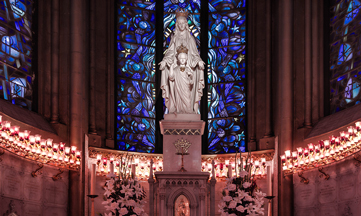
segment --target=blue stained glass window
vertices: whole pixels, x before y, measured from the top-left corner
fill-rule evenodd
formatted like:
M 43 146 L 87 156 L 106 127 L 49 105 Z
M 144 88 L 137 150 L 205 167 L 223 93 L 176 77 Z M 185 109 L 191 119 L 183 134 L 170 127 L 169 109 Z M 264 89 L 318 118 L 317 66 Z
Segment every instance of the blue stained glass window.
M 225 118 L 208 120 L 208 150 L 213 153 L 232 153 L 239 152 L 239 150 L 243 152 L 245 151 L 245 127 L 244 129 L 245 121 L 245 117 L 235 117 L 233 118 Z
M 27 0 L 0 0 L 0 36 L 1 40 L 0 59 L 0 97 L 10 101 L 15 104 L 30 109 L 32 105 L 33 79 L 33 74 L 31 61 L 32 57 L 32 19 L 33 1 Z
M 339 111 L 359 103 L 361 100 L 360 88 L 361 80 L 360 70 L 361 70 L 361 20 L 361 11 L 360 13 L 361 3 L 359 0 L 338 0 L 331 6 L 330 23 L 330 71 L 330 108 L 331 113 Z
M 246 69 L 246 0 L 227 1 L 213 0 L 209 1 L 208 28 L 208 68 L 207 77 L 208 87 L 207 91 L 208 117 L 208 151 L 211 153 L 229 153 L 241 151 L 245 151 L 245 125 L 246 97 L 245 93 Z
M 163 113 L 167 113 L 166 107 L 155 107 L 156 93 L 160 86 L 155 86 L 156 75 L 155 68 L 156 64 L 155 60 L 156 46 L 162 46 L 164 51 L 168 48 L 175 26 L 176 19 L 175 12 L 178 8 L 189 11 L 188 22 L 189 30 L 195 38 L 198 49 L 208 50 L 208 58 L 202 60 L 208 64 L 207 79 L 207 107 L 203 107 L 201 112 L 207 112 L 208 132 L 208 153 L 231 153 L 245 151 L 246 141 L 246 96 L 245 92 L 246 74 L 246 0 L 208 0 L 208 8 L 201 9 L 201 0 L 164 0 L 163 28 L 158 28 L 155 32 L 155 0 L 118 0 L 117 21 L 117 90 L 117 108 L 116 112 L 117 120 L 117 148 L 121 150 L 145 152 L 154 152 L 156 142 L 155 138 L 159 132 L 155 130 L 156 126 L 156 109 L 163 109 Z M 208 26 L 208 38 L 200 40 L 201 26 Z M 201 23 L 201 13 L 207 13 L 208 23 Z M 156 43 L 155 39 L 160 33 L 164 35 L 162 43 Z M 341 56 L 350 55 L 345 51 L 341 51 Z
M 154 152 L 155 146 L 155 47 L 155 1 L 139 0 L 135 1 L 125 0 L 118 0 L 117 39 L 117 111 L 117 132 L 116 136 L 117 140 L 117 149 L 122 150 L 142 152 Z
M 117 145 L 119 150 L 129 151 L 146 152 L 153 152 L 155 147 L 155 119 L 149 118 L 144 118 L 136 117 L 129 115 L 117 115 Z

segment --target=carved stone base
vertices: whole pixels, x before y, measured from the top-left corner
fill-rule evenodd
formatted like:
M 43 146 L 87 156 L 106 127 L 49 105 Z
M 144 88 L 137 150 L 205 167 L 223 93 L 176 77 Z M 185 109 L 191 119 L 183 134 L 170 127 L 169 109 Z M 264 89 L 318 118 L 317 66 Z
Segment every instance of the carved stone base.
M 101 138 L 101 136 L 96 134 L 88 134 L 89 138 L 89 146 L 100 147 L 102 147 Z
M 200 120 L 200 114 L 180 114 L 176 115 L 172 114 L 166 114 L 164 120 L 160 121 L 160 128 L 163 135 L 163 163 L 164 171 L 178 171 L 181 167 L 181 155 L 176 155 L 176 149 L 174 144 L 177 140 L 182 139 L 189 141 L 191 145 L 188 150 L 189 155 L 184 155 L 184 166 L 185 170 L 192 172 L 201 172 L 201 165 L 202 135 L 204 131 L 205 123 L 204 121 Z
M 191 216 L 206 216 L 206 205 L 207 185 L 207 181 L 209 177 L 209 172 L 157 172 L 155 174 L 158 184 L 158 196 L 159 210 L 160 216 L 174 216 L 174 207 L 175 201 L 180 195 L 184 195 L 189 201 L 190 213 Z
M 106 139 L 106 147 L 108 147 L 112 149 L 114 149 L 115 145 L 115 141 L 112 139 Z
M 272 137 L 265 137 L 259 140 L 259 148 L 256 150 L 261 150 L 274 149 L 275 147 L 275 138 L 274 136 Z

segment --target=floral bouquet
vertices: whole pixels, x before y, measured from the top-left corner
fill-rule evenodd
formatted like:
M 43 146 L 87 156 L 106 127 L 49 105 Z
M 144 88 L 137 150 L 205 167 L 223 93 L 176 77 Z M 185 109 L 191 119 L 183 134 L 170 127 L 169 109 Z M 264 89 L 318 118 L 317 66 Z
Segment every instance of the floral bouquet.
M 240 171 L 239 177 L 235 178 L 231 178 L 227 179 L 227 184 L 225 188 L 222 192 L 223 196 L 218 206 L 222 216 L 234 216 L 257 215 L 264 215 L 264 210 L 263 206 L 264 202 L 264 198 L 266 194 L 257 189 L 256 181 L 254 179 L 250 174 L 251 166 L 247 165 L 245 170 Z
M 109 181 L 108 179 L 104 187 L 105 191 L 104 195 L 105 201 L 101 204 L 104 204 L 107 211 L 111 211 L 109 213 L 99 214 L 105 216 L 149 216 L 144 211 L 144 205 L 145 203 L 144 198 L 146 197 L 145 192 L 134 176 L 130 177 L 129 167 L 128 165 L 131 159 L 127 154 L 124 159 L 123 157 L 119 168 L 120 176 L 111 177 Z
M 145 201 L 143 201 L 145 194 L 144 190 L 137 181 L 130 178 L 125 180 L 121 179 L 118 177 L 113 177 L 106 182 L 105 188 L 106 192 L 104 193 L 106 200 L 101 204 L 105 204 L 106 211 L 111 211 L 107 214 L 104 214 L 104 216 L 110 216 L 114 215 L 119 216 L 148 216 L 144 211 L 144 207 Z

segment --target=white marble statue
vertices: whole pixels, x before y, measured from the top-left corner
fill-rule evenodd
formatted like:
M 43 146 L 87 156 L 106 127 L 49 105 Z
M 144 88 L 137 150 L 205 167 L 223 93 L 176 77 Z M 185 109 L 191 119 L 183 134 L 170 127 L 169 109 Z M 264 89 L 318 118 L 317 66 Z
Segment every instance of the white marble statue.
M 188 12 L 182 11 L 176 11 L 176 25 L 175 30 L 168 48 L 163 59 L 160 63 L 160 70 L 162 70 L 161 82 L 162 96 L 165 100 L 165 104 L 169 111 L 169 113 L 178 113 L 193 114 L 198 112 L 199 103 L 203 94 L 204 82 L 204 63 L 200 57 L 197 49 L 194 37 L 190 33 L 187 21 Z

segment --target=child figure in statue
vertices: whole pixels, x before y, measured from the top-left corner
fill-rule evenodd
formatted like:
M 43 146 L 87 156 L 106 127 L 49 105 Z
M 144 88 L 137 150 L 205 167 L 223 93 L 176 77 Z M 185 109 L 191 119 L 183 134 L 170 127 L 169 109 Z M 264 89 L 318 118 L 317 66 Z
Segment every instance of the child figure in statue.
M 174 93 L 175 109 L 175 113 L 193 113 L 192 93 L 194 84 L 193 73 L 192 69 L 187 65 L 188 55 L 188 50 L 185 46 L 181 45 L 182 46 L 177 47 L 177 55 L 176 53 L 177 64 L 173 63 L 170 68 L 169 77 L 169 82 L 173 82 L 173 90 L 170 90 Z

